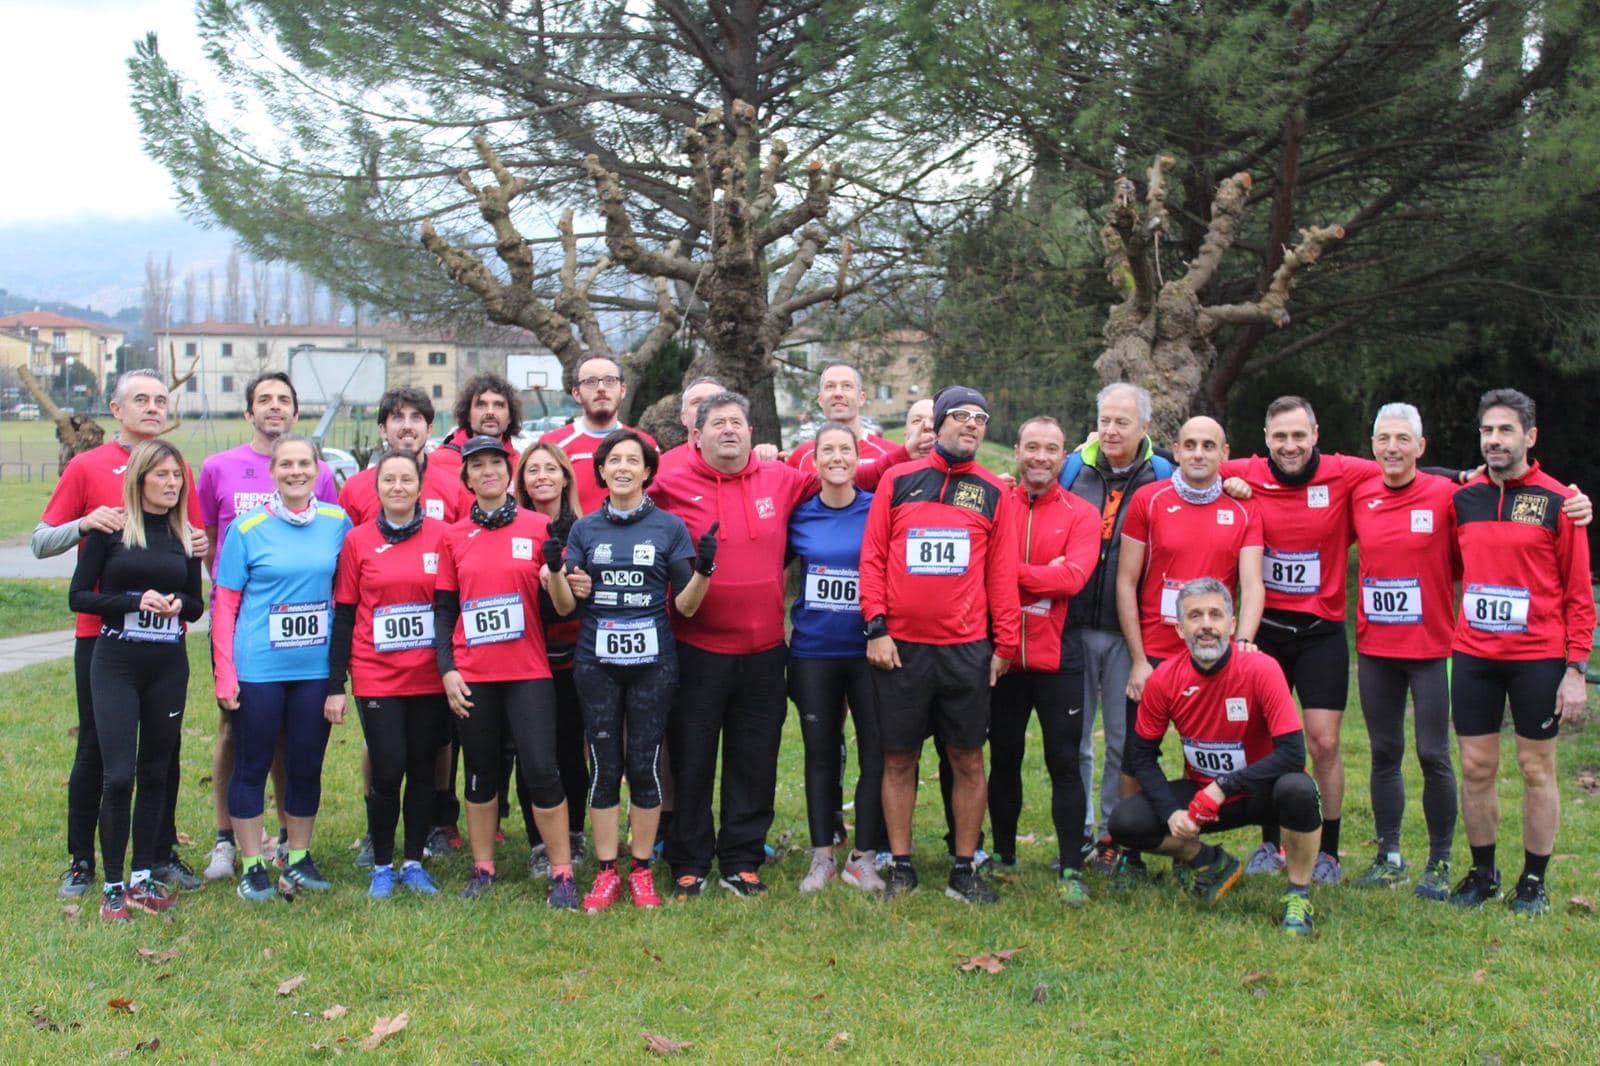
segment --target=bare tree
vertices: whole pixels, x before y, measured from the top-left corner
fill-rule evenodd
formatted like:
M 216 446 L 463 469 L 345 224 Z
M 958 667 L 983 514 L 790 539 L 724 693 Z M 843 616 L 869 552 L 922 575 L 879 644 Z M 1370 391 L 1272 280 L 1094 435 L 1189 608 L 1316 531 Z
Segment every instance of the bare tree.
M 258 325 L 268 323 L 270 319 L 271 278 L 269 264 L 258 261 L 252 261 L 250 268 L 251 318 Z
M 196 321 L 195 316 L 197 297 L 197 279 L 195 273 L 191 270 L 185 274 L 182 284 L 182 321 L 186 324 L 191 324 Z
M 299 282 L 299 306 L 300 322 L 305 323 L 313 323 L 318 321 L 317 310 L 319 284 L 315 277 L 303 271 L 298 274 Z
M 216 305 L 216 282 L 214 269 L 208 269 L 206 276 L 206 288 L 205 321 L 215 321 Z
M 286 259 L 282 264 L 282 271 L 280 285 L 278 313 L 276 319 L 279 324 L 289 325 L 292 320 L 292 265 Z
M 237 323 L 245 321 L 243 294 L 242 263 L 241 255 L 236 245 L 230 252 L 225 266 L 225 286 L 223 308 L 224 319 L 229 322 Z
M 1341 227 L 1313 227 L 1302 230 L 1300 244 L 1284 251 L 1264 293 L 1251 302 L 1204 306 L 1199 297 L 1216 275 L 1223 256 L 1236 240 L 1252 182 L 1248 172 L 1238 172 L 1221 184 L 1213 200 L 1210 223 L 1197 255 L 1189 261 L 1182 278 L 1161 279 L 1155 247 L 1169 225 L 1164 175 L 1176 162 L 1171 156 L 1159 156 L 1148 171 L 1147 216 L 1141 220 L 1135 183 L 1125 176 L 1116 179 L 1107 223 L 1101 231 L 1107 276 L 1125 300 L 1110 311 L 1104 330 L 1106 347 L 1095 363 L 1102 382 L 1128 381 L 1147 388 L 1153 399 L 1153 423 L 1158 439 L 1174 440 L 1218 354 L 1212 337 L 1222 325 L 1283 327 L 1289 324 L 1288 300 L 1296 271 L 1316 262 L 1327 244 L 1345 235 Z

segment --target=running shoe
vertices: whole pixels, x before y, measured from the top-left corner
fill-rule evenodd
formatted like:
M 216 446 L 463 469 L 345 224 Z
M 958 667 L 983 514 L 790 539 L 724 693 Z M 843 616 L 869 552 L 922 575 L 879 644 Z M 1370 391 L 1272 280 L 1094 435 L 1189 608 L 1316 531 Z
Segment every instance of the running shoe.
M 602 867 L 596 875 L 591 888 L 582 900 L 581 909 L 586 913 L 598 913 L 609 909 L 619 898 L 621 891 L 621 878 L 615 867 Z
M 992 861 L 993 857 L 981 847 L 974 849 L 973 862 L 973 869 L 981 871 L 987 868 Z
M 420 863 L 402 865 L 399 876 L 400 885 L 411 892 L 420 895 L 433 896 L 438 894 L 439 889 L 431 877 Z
M 1430 860 L 1423 874 L 1414 889 L 1414 895 L 1426 899 L 1438 901 L 1448 900 L 1450 893 L 1449 875 L 1450 869 L 1448 860 Z
M 662 905 L 662 901 L 655 887 L 653 872 L 649 866 L 635 868 L 628 877 L 629 894 L 634 907 L 638 909 L 659 909 Z
M 988 869 L 997 873 L 1016 873 L 1019 868 L 1017 859 L 1013 857 L 1008 857 L 997 853 L 989 858 Z
M 1340 883 L 1343 877 L 1342 865 L 1338 857 L 1326 852 L 1319 852 L 1315 861 L 1312 878 L 1313 884 L 1328 885 L 1334 885 Z
M 1217 857 L 1208 865 L 1196 868 L 1191 866 L 1190 870 L 1192 879 L 1189 891 L 1197 898 L 1212 905 L 1218 902 L 1240 879 L 1242 872 L 1241 862 L 1219 846 Z
M 1113 842 L 1109 835 L 1103 835 L 1098 842 L 1091 845 L 1093 853 L 1092 861 L 1094 869 L 1106 876 L 1111 876 L 1117 868 L 1120 850 Z
M 678 877 L 675 882 L 673 894 L 676 902 L 687 902 L 701 897 L 705 886 L 705 878 L 697 875 L 687 874 Z
M 799 884 L 799 893 L 813 893 L 823 890 L 830 881 L 834 880 L 837 875 L 837 863 L 831 848 L 814 851 L 808 872 Z
M 458 849 L 460 845 L 460 839 L 459 834 L 453 825 L 435 827 L 429 832 L 426 843 L 426 852 L 430 857 L 447 855 Z
M 1081 872 L 1075 869 L 1068 869 L 1063 871 L 1057 882 L 1058 897 L 1064 905 L 1076 908 L 1085 906 L 1090 898 Z
M 391 864 L 384 866 L 375 866 L 372 870 L 370 878 L 368 894 L 369 898 L 378 899 L 390 899 L 394 893 L 397 876 Z
M 94 871 L 93 863 L 76 859 L 69 867 L 58 891 L 58 899 L 80 898 L 87 893 Z
M 1410 882 L 1410 867 L 1403 860 L 1397 865 L 1381 854 L 1375 858 L 1367 871 L 1354 881 L 1355 888 L 1393 888 L 1402 886 Z
M 1474 867 L 1468 873 L 1457 885 L 1448 897 L 1450 902 L 1460 907 L 1466 908 L 1477 907 L 1486 902 L 1500 898 L 1501 894 L 1501 877 L 1499 869 L 1495 869 L 1490 873 Z
M 1000 897 L 985 880 L 975 864 L 973 867 L 957 867 L 952 870 L 945 893 L 948 897 L 968 903 L 990 905 L 1000 903 Z
M 876 869 L 874 856 L 870 853 L 854 853 L 847 858 L 840 879 L 845 883 L 866 892 L 884 892 L 885 882 Z
M 1525 873 L 1520 877 L 1508 902 L 1513 913 L 1531 917 L 1541 915 L 1547 912 L 1550 906 L 1544 878 Z
M 204 879 L 208 881 L 228 879 L 235 875 L 235 866 L 237 855 L 237 849 L 234 843 L 224 840 L 218 840 L 214 845 L 203 873 Z
M 918 887 L 919 880 L 914 866 L 891 863 L 885 876 L 884 899 L 892 899 L 915 891 Z
M 580 831 L 570 833 L 570 861 L 573 866 L 581 865 L 587 857 L 587 835 Z
M 260 902 L 274 899 L 277 894 L 266 867 L 263 863 L 249 867 L 238 882 L 237 892 L 241 899 L 253 902 Z
M 370 835 L 365 834 L 357 841 L 356 855 L 354 859 L 354 864 L 358 869 L 371 870 L 375 868 L 375 858 Z
M 579 907 L 579 898 L 574 877 L 568 875 L 552 878 L 550 887 L 547 897 L 547 905 L 553 909 L 576 911 Z
M 1107 885 L 1113 893 L 1126 893 L 1148 882 L 1150 878 L 1148 869 L 1142 860 L 1136 859 L 1131 853 L 1123 852 L 1119 856 Z
M 754 871 L 746 870 L 723 876 L 720 880 L 721 885 L 743 898 L 750 898 L 759 897 L 766 894 L 768 890 L 767 886 Z
M 1286 869 L 1286 859 L 1282 849 L 1277 845 L 1264 841 L 1247 859 L 1244 869 L 1245 876 L 1255 876 L 1279 873 Z
M 131 916 L 126 901 L 124 889 L 120 886 L 114 886 L 104 890 L 100 907 L 101 918 L 109 922 L 120 923 L 127 923 L 131 921 Z
M 151 869 L 151 878 L 181 891 L 199 891 L 205 884 L 177 854 L 173 853 L 165 861 L 154 864 Z
M 178 903 L 177 894 L 165 885 L 155 880 L 148 880 L 128 887 L 125 893 L 125 897 L 128 907 L 145 911 L 152 914 L 160 914 L 175 909 Z
M 465 899 L 478 899 L 488 892 L 497 880 L 495 874 L 481 868 L 475 868 L 468 882 L 459 895 Z
M 1287 892 L 1282 896 L 1283 912 L 1280 928 L 1287 934 L 1298 936 L 1312 936 L 1313 930 L 1314 908 L 1309 895 L 1293 892 Z
M 324 876 L 309 852 L 297 862 L 286 865 L 280 874 L 279 889 L 286 895 L 293 895 L 297 890 L 326 891 L 332 888 L 332 884 Z
M 537 880 L 550 879 L 552 872 L 552 866 L 545 846 L 542 842 L 533 846 L 528 861 L 528 871 L 530 878 Z

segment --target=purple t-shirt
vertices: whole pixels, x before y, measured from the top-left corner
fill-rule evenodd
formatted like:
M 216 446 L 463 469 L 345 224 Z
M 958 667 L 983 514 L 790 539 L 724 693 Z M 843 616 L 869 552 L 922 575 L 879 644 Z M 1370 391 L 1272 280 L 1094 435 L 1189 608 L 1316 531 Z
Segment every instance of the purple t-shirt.
M 203 464 L 198 490 L 200 506 L 206 528 L 217 528 L 216 555 L 219 559 L 228 529 L 235 520 L 265 503 L 276 488 L 270 473 L 270 456 L 261 454 L 247 442 L 232 449 L 210 456 Z M 338 489 L 330 467 L 319 459 L 319 473 L 314 488 L 315 498 L 330 503 L 337 503 Z

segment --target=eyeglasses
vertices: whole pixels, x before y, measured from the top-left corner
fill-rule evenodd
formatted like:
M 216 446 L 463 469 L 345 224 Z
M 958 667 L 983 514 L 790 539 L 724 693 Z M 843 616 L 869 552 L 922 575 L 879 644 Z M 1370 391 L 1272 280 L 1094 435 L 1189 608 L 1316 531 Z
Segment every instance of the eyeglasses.
M 584 378 L 578 381 L 578 385 L 583 388 L 593 389 L 602 386 L 614 388 L 620 385 L 622 381 L 620 377 L 613 375 Z
M 975 412 L 959 409 L 948 411 L 948 417 L 952 418 L 959 424 L 966 424 L 969 420 L 980 426 L 985 426 L 990 420 L 990 415 L 983 412 Z

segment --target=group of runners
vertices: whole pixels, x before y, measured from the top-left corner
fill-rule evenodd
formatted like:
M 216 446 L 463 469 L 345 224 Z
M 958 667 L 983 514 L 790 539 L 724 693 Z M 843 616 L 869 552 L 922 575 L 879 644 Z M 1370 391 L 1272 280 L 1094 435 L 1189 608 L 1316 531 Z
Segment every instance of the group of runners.
M 87 894 L 99 863 L 104 918 L 173 908 L 179 891 L 234 877 L 246 901 L 331 887 L 311 850 L 327 742 L 353 703 L 362 731 L 370 896 L 440 892 L 424 863 L 430 854 L 470 847 L 467 899 L 492 891 L 513 785 L 531 846 L 529 865 L 557 909 L 659 908 L 658 854 L 676 900 L 699 897 L 711 876 L 740 897 L 760 896 L 788 702 L 799 714 L 811 855 L 799 891 L 823 891 L 833 879 L 892 899 L 918 887 L 912 828 L 923 742 L 938 748 L 952 898 L 997 902 L 986 869 L 1016 869 L 1026 735 L 1039 715 L 1062 902 L 1084 906 L 1090 862 L 1116 891 L 1148 877 L 1144 853 L 1169 855 L 1183 890 L 1214 903 L 1245 874 L 1285 873 L 1281 927 L 1312 932 L 1311 885 L 1341 882 L 1342 722 L 1347 696 L 1346 557 L 1358 544 L 1357 675 L 1370 744 L 1377 855 L 1355 882 L 1475 906 L 1502 894 L 1495 849 L 1500 725 L 1509 704 L 1524 787 L 1524 863 L 1510 905 L 1528 915 L 1548 909 L 1545 875 L 1559 819 L 1554 743 L 1560 723 L 1581 714 L 1595 613 L 1589 582 L 1587 497 L 1545 475 L 1528 453 L 1538 437 L 1533 401 L 1509 388 L 1484 394 L 1479 413 L 1482 468 L 1420 468 L 1425 442 L 1417 409 L 1390 403 L 1375 416 L 1372 460 L 1320 452 L 1311 404 L 1286 396 L 1267 408 L 1264 457 L 1232 460 L 1221 425 L 1196 416 L 1169 443 L 1152 439 L 1149 395 L 1126 383 L 1102 390 L 1091 443 L 1075 451 L 1055 418 L 1036 416 L 1019 427 L 1015 478 L 1001 479 L 976 462 L 991 414 L 980 391 L 953 385 L 911 406 L 903 445 L 864 431 L 862 376 L 842 363 L 821 373 L 819 432 L 788 455 L 753 442 L 748 400 L 705 378 L 682 391 L 686 444 L 667 450 L 617 418 L 626 387 L 616 361 L 596 356 L 576 371 L 578 418 L 517 453 L 517 391 L 493 374 L 465 383 L 446 442 L 427 453 L 433 403 L 412 387 L 390 389 L 378 408 L 382 452 L 338 491 L 313 442 L 293 433 L 298 401 L 286 374 L 264 373 L 245 390 L 251 441 L 206 460 L 198 479 L 165 439 L 167 390 L 153 372 L 124 374 L 111 401 L 118 437 L 71 460 L 32 538 L 39 556 L 76 548 L 78 744 L 69 785 L 67 897 Z M 178 857 L 174 819 L 187 678 L 186 629 L 203 613 L 202 568 L 211 571 L 210 648 L 220 719 L 213 759 L 217 838 L 200 877 Z M 1429 855 L 1417 871 L 1400 850 L 1407 696 L 1414 707 Z M 1451 725 L 1459 743 L 1470 869 L 1452 888 L 1449 867 L 1457 813 Z M 1242 862 L 1207 837 L 1243 826 L 1261 827 L 1261 845 Z M 855 790 L 846 805 L 847 716 L 853 720 Z M 276 837 L 264 828 L 267 777 L 278 800 Z M 573 871 L 592 848 L 598 870 L 582 890 Z M 1180 746 L 1163 769 L 1162 740 L 1172 731 Z M 1096 785 L 1095 717 L 1105 738 Z

